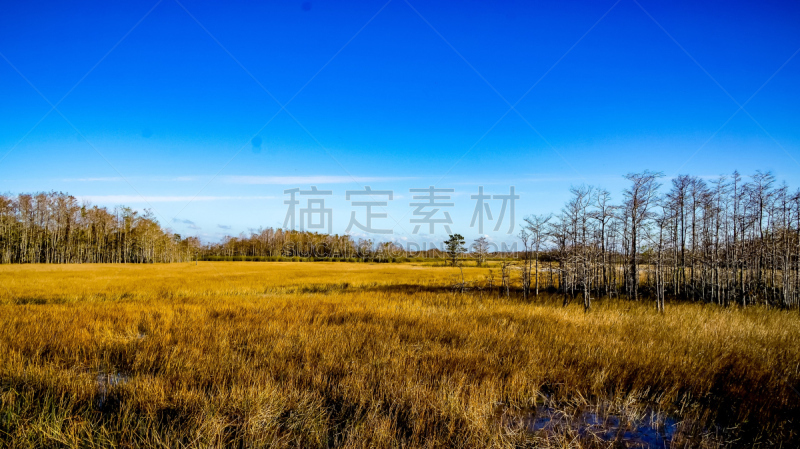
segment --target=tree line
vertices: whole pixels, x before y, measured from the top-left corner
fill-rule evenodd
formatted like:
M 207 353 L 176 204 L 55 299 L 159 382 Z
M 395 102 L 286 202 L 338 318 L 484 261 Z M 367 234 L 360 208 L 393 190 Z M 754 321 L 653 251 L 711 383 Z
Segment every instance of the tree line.
M 402 248 L 391 242 L 377 242 L 371 239 L 362 239 L 354 240 L 350 235 L 324 234 L 306 231 L 266 228 L 262 228 L 250 232 L 249 236 L 243 233 L 237 237 L 231 236 L 225 236 L 220 243 L 210 244 L 204 249 L 204 257 L 212 256 L 233 258 L 238 257 L 269 257 L 276 258 L 311 257 L 323 259 L 347 259 L 356 258 L 380 261 L 396 257 L 402 253 Z
M 81 203 L 73 196 L 62 192 L 43 192 L 38 194 L 0 195 L 0 263 L 159 263 L 182 262 L 211 257 L 281 257 L 358 258 L 381 261 L 396 257 L 403 249 L 391 242 L 378 242 L 368 239 L 353 240 L 349 235 L 331 235 L 300 231 L 266 228 L 236 237 L 226 235 L 220 243 L 202 244 L 197 237 L 182 237 L 168 228 L 162 228 L 151 211 L 145 209 L 144 214 L 123 205 L 112 209 Z M 434 257 L 438 249 L 421 255 Z
M 588 311 L 593 297 L 622 296 L 635 300 L 645 296 L 655 299 L 657 308 L 663 312 L 665 298 L 712 302 L 720 305 L 761 303 L 783 307 L 800 307 L 800 190 L 791 191 L 785 183 L 777 184 L 773 173 L 759 171 L 745 180 L 738 172 L 710 180 L 682 174 L 670 180 L 665 189 L 661 182 L 662 173 L 647 172 L 626 174 L 629 185 L 622 193 L 622 201 L 615 205 L 608 190 L 587 186 L 572 187 L 570 199 L 558 214 L 526 216 L 519 237 L 523 246 L 520 266 L 523 295 L 537 295 L 540 288 L 554 289 L 563 294 L 565 303 L 580 297 Z
M 737 172 L 709 180 L 696 176 L 679 175 L 664 185 L 662 173 L 646 171 L 625 175 L 629 183 L 617 204 L 606 189 L 583 185 L 571 188 L 571 198 L 557 214 L 526 216 L 519 234 L 520 250 L 515 253 L 493 253 L 494 258 L 512 256 L 518 261 L 503 263 L 503 277 L 510 279 L 510 271 L 517 272 L 523 296 L 537 295 L 542 288 L 561 292 L 566 303 L 580 297 L 588 310 L 594 297 L 626 297 L 637 300 L 644 296 L 654 298 L 660 311 L 666 298 L 746 305 L 759 302 L 784 307 L 800 307 L 800 190 L 791 191 L 785 183 L 777 183 L 772 173 L 759 171 L 746 178 Z M 161 226 L 149 210 L 140 213 L 127 207 L 107 208 L 78 203 L 74 196 L 58 192 L 0 196 L 0 263 L 143 263 L 188 261 L 203 257 L 307 257 L 387 261 L 408 251 L 395 243 L 291 230 L 266 228 L 203 246 L 196 237 L 184 238 Z M 490 245 L 484 237 L 474 242 L 468 255 L 480 265 L 488 258 Z M 460 258 L 462 251 L 454 256 L 446 246 L 416 253 L 416 257 Z
M 74 196 L 59 192 L 34 194 L 0 195 L 0 263 L 143 263 L 188 261 L 194 258 L 201 243 L 194 237 L 183 238 L 178 234 L 162 229 L 150 211 L 146 210 L 142 214 L 128 207 L 117 207 L 112 210 L 102 207 L 80 204 Z

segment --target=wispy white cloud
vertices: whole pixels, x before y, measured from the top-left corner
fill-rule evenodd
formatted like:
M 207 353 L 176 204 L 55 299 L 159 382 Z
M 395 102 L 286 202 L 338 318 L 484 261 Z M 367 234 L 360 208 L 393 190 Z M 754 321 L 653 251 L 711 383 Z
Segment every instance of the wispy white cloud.
M 97 177 L 75 178 L 67 178 L 60 180 L 66 182 L 115 182 L 138 181 L 170 182 L 185 182 L 200 181 L 206 178 L 211 178 L 208 176 L 193 176 L 188 175 L 184 176 L 171 177 L 163 176 L 133 176 L 122 178 L 124 177 Z
M 86 195 L 84 196 L 77 196 L 77 199 L 94 203 L 110 203 L 117 204 L 140 203 L 171 202 L 210 201 L 252 200 L 275 199 L 273 196 L 199 196 L 195 197 L 191 196 L 149 196 L 127 195 Z
M 235 184 L 260 184 L 283 185 L 303 185 L 326 184 L 332 184 L 380 182 L 415 179 L 407 177 L 362 177 L 340 176 L 331 176 L 322 175 L 318 176 L 225 176 L 220 178 L 223 182 Z
M 120 182 L 125 180 L 121 177 L 90 177 L 88 178 L 71 178 L 65 179 L 62 181 L 71 182 Z
M 413 177 L 360 177 L 324 175 L 300 176 L 263 176 L 241 175 L 230 175 L 216 178 L 221 182 L 231 184 L 260 185 L 298 185 L 331 184 L 382 182 L 417 179 Z M 159 182 L 183 182 L 206 181 L 214 179 L 211 175 L 184 175 L 182 176 L 150 176 L 110 177 L 67 178 L 61 180 L 67 182 L 117 182 L 136 181 Z

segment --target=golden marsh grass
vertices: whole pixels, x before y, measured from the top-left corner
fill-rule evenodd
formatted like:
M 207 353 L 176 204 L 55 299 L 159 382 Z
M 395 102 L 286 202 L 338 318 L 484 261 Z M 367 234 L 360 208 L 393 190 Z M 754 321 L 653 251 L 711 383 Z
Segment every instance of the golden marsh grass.
M 129 447 L 614 447 L 646 443 L 623 437 L 623 431 L 652 420 L 654 428 L 673 426 L 673 432 L 661 434 L 672 447 L 797 444 L 800 403 L 800 317 L 794 312 L 754 307 L 746 309 L 668 303 L 666 315 L 656 313 L 652 304 L 600 299 L 589 314 L 578 304 L 565 307 L 543 295 L 532 301 L 501 297 L 485 287 L 486 268 L 466 268 L 463 273 L 473 288 L 463 294 L 447 288 L 461 278 L 459 269 L 403 264 L 201 262 L 197 265 L 0 265 L 0 440 L 5 447 Z M 587 411 L 604 421 L 617 420 L 614 439 L 600 425 L 587 429 L 581 418 Z M 546 410 L 562 417 L 558 424 L 541 430 L 529 424 Z

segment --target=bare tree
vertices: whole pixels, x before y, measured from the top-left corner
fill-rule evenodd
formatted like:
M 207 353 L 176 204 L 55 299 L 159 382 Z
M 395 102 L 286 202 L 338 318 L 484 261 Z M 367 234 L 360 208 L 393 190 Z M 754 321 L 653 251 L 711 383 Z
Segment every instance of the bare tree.
M 476 264 L 478 267 L 482 266 L 485 262 L 488 256 L 489 248 L 489 244 L 488 240 L 485 236 L 481 236 L 473 241 L 471 248 L 473 253 L 476 260 Z
M 529 232 L 534 261 L 533 275 L 535 279 L 535 295 L 539 296 L 539 254 L 541 249 L 547 238 L 547 225 L 553 216 L 549 214 L 547 215 L 531 215 L 525 218 L 525 229 Z
M 531 282 L 531 256 L 530 235 L 524 227 L 519 233 L 518 236 L 523 245 L 523 259 L 521 265 L 523 295 L 523 299 L 527 300 L 529 294 Z
M 601 288 L 607 297 L 609 294 L 609 274 L 607 268 L 608 263 L 606 247 L 607 243 L 609 223 L 614 219 L 617 206 L 611 205 L 611 195 L 606 189 L 598 189 L 594 191 L 593 200 L 595 210 L 590 213 L 590 216 L 597 221 L 597 228 L 601 259 Z
M 651 208 L 657 199 L 657 192 L 660 185 L 657 180 L 664 175 L 659 172 L 651 172 L 647 170 L 641 173 L 630 173 L 624 177 L 633 184 L 624 191 L 626 216 L 630 221 L 630 235 L 631 241 L 630 256 L 630 289 L 633 300 L 638 300 L 639 280 L 637 261 L 638 253 L 637 238 L 640 230 L 652 216 Z

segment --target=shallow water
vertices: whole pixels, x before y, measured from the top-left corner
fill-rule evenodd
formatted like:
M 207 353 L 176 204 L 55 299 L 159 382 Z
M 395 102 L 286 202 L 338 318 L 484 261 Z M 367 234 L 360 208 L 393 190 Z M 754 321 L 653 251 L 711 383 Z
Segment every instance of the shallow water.
M 551 407 L 540 406 L 515 416 L 505 415 L 504 420 L 509 424 L 520 425 L 528 431 L 547 437 L 559 435 L 572 435 L 599 442 L 614 442 L 618 447 L 637 448 L 670 448 L 678 429 L 678 423 L 673 419 L 650 410 L 639 413 L 636 419 L 631 418 L 599 408 L 589 408 L 568 413 Z
M 96 378 L 97 388 L 98 394 L 95 400 L 95 407 L 99 409 L 103 407 L 107 402 L 109 390 L 114 387 L 128 382 L 129 378 L 128 376 L 122 373 L 114 372 L 116 373 L 106 373 L 98 372 Z

